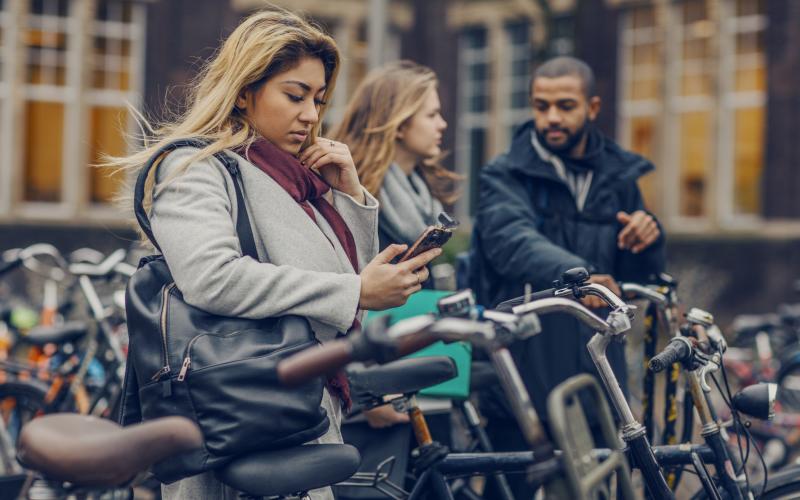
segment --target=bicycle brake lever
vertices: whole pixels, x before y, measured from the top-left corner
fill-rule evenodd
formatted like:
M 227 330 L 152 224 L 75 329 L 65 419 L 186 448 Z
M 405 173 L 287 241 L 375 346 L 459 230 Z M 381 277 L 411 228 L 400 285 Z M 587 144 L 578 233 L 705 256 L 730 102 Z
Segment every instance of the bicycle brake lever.
M 720 361 L 718 353 L 707 359 L 705 364 L 700 368 L 700 372 L 699 377 L 702 390 L 706 393 L 710 393 L 712 389 L 707 381 L 707 375 L 720 369 L 719 361 Z

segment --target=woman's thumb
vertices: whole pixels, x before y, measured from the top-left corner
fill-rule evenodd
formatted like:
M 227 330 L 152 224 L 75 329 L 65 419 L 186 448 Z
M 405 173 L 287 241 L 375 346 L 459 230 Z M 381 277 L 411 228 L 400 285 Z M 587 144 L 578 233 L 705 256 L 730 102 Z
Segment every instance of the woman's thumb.
M 406 250 L 408 246 L 404 244 L 393 244 L 388 246 L 381 252 L 376 256 L 375 260 L 384 263 L 390 263 L 395 257 L 399 255 Z
M 623 211 L 619 211 L 616 215 L 617 220 L 622 224 L 627 224 L 631 219 L 631 215 Z

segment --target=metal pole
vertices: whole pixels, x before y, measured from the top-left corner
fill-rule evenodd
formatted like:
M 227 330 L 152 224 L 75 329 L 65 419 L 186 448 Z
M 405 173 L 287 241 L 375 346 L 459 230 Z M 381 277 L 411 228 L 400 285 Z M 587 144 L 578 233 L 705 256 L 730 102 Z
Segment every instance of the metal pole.
M 368 68 L 371 70 L 383 65 L 385 55 L 387 42 L 388 18 L 388 0 L 370 0 L 369 9 L 367 38 L 368 42 Z

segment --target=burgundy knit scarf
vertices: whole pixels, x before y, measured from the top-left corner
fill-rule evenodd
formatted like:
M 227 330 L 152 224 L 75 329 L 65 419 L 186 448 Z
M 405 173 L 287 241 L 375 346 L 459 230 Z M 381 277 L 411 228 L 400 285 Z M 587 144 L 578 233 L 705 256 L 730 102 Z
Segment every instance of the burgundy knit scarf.
M 245 157 L 279 184 L 301 207 L 312 220 L 317 223 L 316 215 L 311 205 L 323 216 L 334 232 L 355 271 L 359 272 L 356 244 L 354 238 L 345 221 L 332 205 L 324 197 L 331 187 L 294 157 L 261 137 L 248 148 L 241 148 L 236 152 Z M 344 371 L 340 371 L 327 379 L 326 386 L 330 393 L 338 397 L 345 411 L 349 411 L 352 405 L 349 383 Z M 351 326 L 350 330 L 361 328 L 356 314 L 356 318 Z

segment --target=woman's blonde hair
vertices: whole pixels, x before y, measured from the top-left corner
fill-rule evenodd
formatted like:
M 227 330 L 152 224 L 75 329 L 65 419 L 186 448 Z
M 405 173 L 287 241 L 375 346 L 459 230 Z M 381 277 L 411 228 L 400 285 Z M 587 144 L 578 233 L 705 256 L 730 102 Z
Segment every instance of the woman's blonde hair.
M 340 61 L 338 49 L 333 39 L 312 23 L 288 11 L 272 7 L 255 13 L 243 20 L 201 70 L 190 87 L 186 108 L 183 113 L 155 130 L 139 115 L 140 124 L 148 130 L 144 149 L 126 157 L 107 158 L 104 165 L 130 171 L 141 168 L 161 147 L 178 139 L 197 138 L 209 144 L 177 169 L 179 174 L 192 163 L 208 157 L 220 151 L 248 145 L 257 138 L 257 132 L 236 105 L 237 97 L 247 89 L 254 93 L 270 78 L 294 67 L 305 57 L 318 58 L 324 66 L 326 88 L 322 100 L 326 101 L 333 92 Z M 312 144 L 319 132 L 325 108 L 322 104 L 319 113 L 319 120 L 312 128 L 302 148 Z M 146 192 L 152 193 L 152 173 Z M 131 189 L 127 188 L 122 198 L 130 198 Z
M 394 159 L 398 130 L 420 110 L 429 92 L 436 91 L 439 84 L 435 74 L 430 68 L 405 60 L 387 65 L 370 73 L 358 87 L 348 105 L 342 121 L 332 135 L 335 139 L 348 145 L 355 163 L 361 183 L 373 196 L 378 196 L 386 174 Z M 439 165 L 439 157 L 420 163 L 417 167 L 422 173 L 434 196 L 445 204 L 449 204 L 457 200 L 456 183 L 462 177 Z

